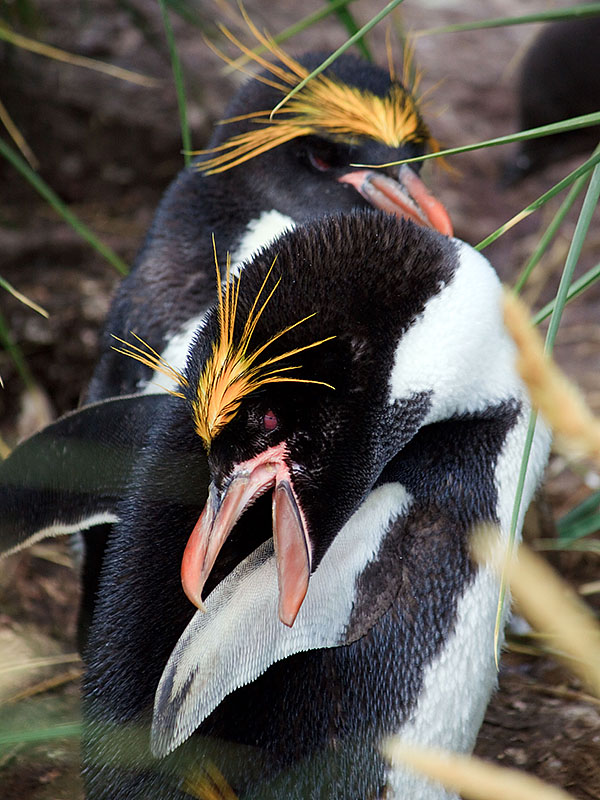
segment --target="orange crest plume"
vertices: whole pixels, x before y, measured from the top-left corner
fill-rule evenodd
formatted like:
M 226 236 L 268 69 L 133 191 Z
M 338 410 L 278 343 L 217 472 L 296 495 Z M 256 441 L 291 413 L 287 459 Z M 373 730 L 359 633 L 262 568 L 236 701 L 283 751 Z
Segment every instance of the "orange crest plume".
M 334 389 L 331 385 L 322 381 L 295 378 L 283 373 L 302 368 L 300 365 L 271 367 L 292 356 L 335 338 L 331 336 L 264 360 L 259 360 L 266 349 L 285 334 L 312 317 L 312 314 L 284 328 L 263 344 L 251 351 L 250 346 L 252 337 L 262 313 L 279 286 L 280 277 L 261 303 L 261 297 L 276 260 L 271 266 L 252 305 L 238 341 L 233 341 L 241 277 L 236 284 L 230 279 L 230 259 L 228 253 L 225 286 L 222 286 L 215 245 L 213 236 L 218 293 L 218 312 L 219 334 L 200 376 L 192 403 L 195 429 L 209 451 L 213 439 L 235 416 L 244 397 L 262 386 L 277 382 L 290 382 L 319 384 Z
M 183 389 L 188 386 L 188 382 L 184 375 L 173 367 L 159 354 L 135 333 L 132 330 L 131 333 L 142 346 L 141 348 L 116 336 L 111 334 L 114 339 L 122 344 L 123 348 L 112 347 L 115 351 L 138 361 L 163 375 Z M 165 389 L 170 394 L 177 397 L 183 398 L 186 396 L 181 392 Z
M 258 124 L 256 129 L 234 136 L 215 148 L 198 151 L 194 154 L 216 154 L 196 165 L 197 169 L 209 175 L 225 171 L 295 138 L 313 134 L 326 135 L 349 142 L 365 137 L 380 141 L 391 147 L 396 147 L 406 142 L 423 143 L 427 141 L 434 151 L 437 147 L 419 113 L 419 102 L 410 91 L 395 81 L 385 97 L 380 97 L 371 92 L 347 85 L 336 79 L 320 73 L 311 80 L 273 115 L 270 110 L 257 111 L 247 115 L 224 120 L 221 124 L 252 119 Z M 241 8 L 246 23 L 258 42 L 282 64 L 273 64 L 241 43 L 228 29 L 221 25 L 222 32 L 245 55 L 272 76 L 251 75 L 256 79 L 282 92 L 284 96 L 310 74 L 308 70 L 283 50 L 271 37 L 260 32 Z M 225 61 L 236 68 L 245 71 L 232 60 L 208 42 L 209 46 Z

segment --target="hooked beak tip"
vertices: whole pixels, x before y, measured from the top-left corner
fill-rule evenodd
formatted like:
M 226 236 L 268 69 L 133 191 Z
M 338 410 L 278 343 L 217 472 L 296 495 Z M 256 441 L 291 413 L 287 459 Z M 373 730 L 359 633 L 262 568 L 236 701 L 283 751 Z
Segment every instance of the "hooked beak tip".
M 374 169 L 362 169 L 352 170 L 338 178 L 339 182 L 352 185 L 360 195 L 373 206 L 396 216 L 410 219 L 425 227 L 432 228 L 447 236 L 453 235 L 453 227 L 445 207 L 430 193 L 416 173 L 406 164 L 399 169 L 398 181 Z

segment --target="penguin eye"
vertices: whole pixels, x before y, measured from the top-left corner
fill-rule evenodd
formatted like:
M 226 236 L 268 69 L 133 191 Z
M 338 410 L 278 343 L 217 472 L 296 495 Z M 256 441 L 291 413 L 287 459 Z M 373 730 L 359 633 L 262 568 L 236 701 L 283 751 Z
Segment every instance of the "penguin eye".
M 263 425 L 266 432 L 274 431 L 278 426 L 279 422 L 275 414 L 269 409 L 265 414 L 263 418 Z
M 318 171 L 323 172 L 327 171 L 331 169 L 331 165 L 324 159 L 315 153 L 310 151 L 309 150 L 308 157 L 309 161 L 312 167 Z
M 322 173 L 343 165 L 345 160 L 345 155 L 344 148 L 339 145 L 316 136 L 306 137 L 302 143 L 302 147 L 299 153 L 299 157 L 307 162 L 310 167 L 314 170 Z

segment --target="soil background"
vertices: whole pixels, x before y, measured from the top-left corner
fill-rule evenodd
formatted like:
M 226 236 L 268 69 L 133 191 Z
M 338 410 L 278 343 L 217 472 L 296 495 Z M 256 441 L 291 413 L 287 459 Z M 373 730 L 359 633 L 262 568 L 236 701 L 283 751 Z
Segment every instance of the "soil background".
M 159 9 L 153 0 L 35 1 L 32 27 L 16 26 L 21 32 L 72 52 L 110 62 L 161 79 L 157 88 L 141 87 L 0 43 L 0 98 L 39 159 L 41 176 L 127 263 L 132 261 L 162 193 L 182 165 L 177 106 Z M 0 163 L 0 275 L 50 312 L 47 321 L 0 291 L 0 308 L 8 329 L 25 356 L 32 380 L 28 388 L 6 352 L 0 353 L 0 371 L 6 387 L 0 393 L 0 436 L 9 447 L 54 417 L 77 406 L 97 358 L 98 336 L 119 274 L 69 228 L 7 162 Z M 75 800 L 82 797 L 76 736 L 25 742 L 22 734 L 78 720 L 80 666 L 74 640 L 79 577 L 66 541 L 44 543 L 3 563 L 0 574 L 0 796 L 8 800 Z M 501 764 L 517 766 L 571 792 L 576 799 L 600 798 L 600 702 L 590 697 L 574 676 L 552 659 L 513 651 L 503 657 L 498 690 L 490 705 L 475 752 Z M 421 91 L 427 91 L 426 114 L 434 136 L 450 147 L 517 131 L 515 86 L 521 57 L 541 26 L 529 25 L 423 37 L 416 41 L 416 63 L 423 71 Z M 514 157 L 514 145 L 455 156 L 452 171 L 426 165 L 425 178 L 450 211 L 457 235 L 474 245 L 578 165 L 583 156 L 560 162 L 511 189 L 501 188 L 502 167 Z M 227 72 L 202 39 L 216 36 L 219 19 L 246 37 L 234 6 L 223 1 L 190 3 L 202 25 L 193 25 L 171 14 L 185 72 L 194 147 L 201 147 L 243 77 Z M 595 412 L 600 413 L 600 284 L 567 308 L 555 350 L 559 363 L 578 382 Z M 548 8 L 544 0 L 482 0 L 478 3 L 406 0 L 397 16 L 407 31 L 474 19 L 523 14 Z M 485 252 L 505 282 L 513 282 L 557 207 L 556 201 L 519 224 Z M 554 519 L 581 501 L 600 481 L 594 469 L 552 458 L 544 497 Z M 553 298 L 577 217 L 578 203 L 528 286 L 525 297 L 536 308 Z M 322 6 L 317 0 L 296 4 L 247 0 L 246 7 L 253 20 L 275 33 Z M 598 553 L 555 553 L 551 561 L 576 588 L 598 578 Z M 347 38 L 339 23 L 331 17 L 286 45 L 288 51 L 331 50 Z M 600 261 L 600 226 L 597 212 L 578 269 L 578 275 Z M 384 3 L 361 0 L 351 6 L 358 21 L 366 22 Z M 385 24 L 369 40 L 378 61 L 385 65 Z M 586 599 L 598 609 L 598 592 Z

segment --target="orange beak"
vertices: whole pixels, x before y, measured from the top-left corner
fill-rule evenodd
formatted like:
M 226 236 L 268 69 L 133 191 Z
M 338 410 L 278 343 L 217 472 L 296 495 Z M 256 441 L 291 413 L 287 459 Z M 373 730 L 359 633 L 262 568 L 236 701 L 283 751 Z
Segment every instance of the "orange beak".
M 350 184 L 369 202 L 375 207 L 394 215 L 411 219 L 419 224 L 436 230 L 445 235 L 451 236 L 453 232 L 452 224 L 445 208 L 427 189 L 425 185 L 417 175 L 407 164 L 400 166 L 397 181 L 376 170 L 353 170 L 338 178 L 339 182 Z
M 293 625 L 308 589 L 311 566 L 311 550 L 303 514 L 292 484 L 288 466 L 285 462 L 285 442 L 235 467 L 224 490 L 220 492 L 211 484 L 208 500 L 189 538 L 182 561 L 181 575 L 184 591 L 192 603 L 204 611 L 202 591 L 223 545 L 233 528 L 244 512 L 262 494 L 273 489 L 272 509 L 274 542 L 279 588 L 279 619 L 289 627 Z

